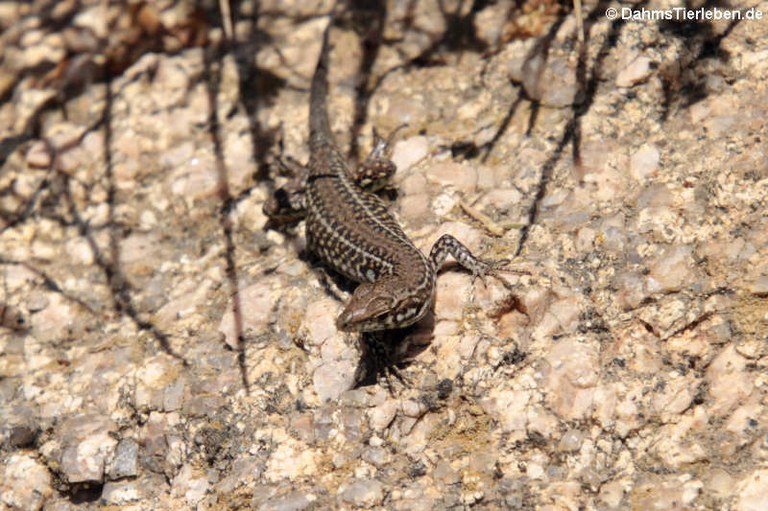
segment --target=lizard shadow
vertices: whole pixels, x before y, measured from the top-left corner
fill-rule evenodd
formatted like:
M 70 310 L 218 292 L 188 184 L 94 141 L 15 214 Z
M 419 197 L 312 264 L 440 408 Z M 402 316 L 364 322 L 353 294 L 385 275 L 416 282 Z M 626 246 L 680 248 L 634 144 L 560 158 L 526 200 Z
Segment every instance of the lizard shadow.
M 377 384 L 383 378 L 391 383 L 391 375 L 403 382 L 407 383 L 400 370 L 406 368 L 416 357 L 430 346 L 434 336 L 435 318 L 432 306 L 426 316 L 413 325 L 403 328 L 353 334 L 360 348 L 360 359 L 353 380 L 353 389 Z M 339 302 L 345 303 L 349 300 L 340 293 L 352 294 L 359 284 L 325 267 L 319 258 L 306 249 L 299 252 L 299 259 L 308 264 L 317 277 L 324 291 Z
M 354 389 L 377 384 L 383 378 L 392 390 L 392 375 L 406 385 L 410 383 L 400 371 L 406 368 L 423 352 L 431 346 L 434 335 L 435 319 L 434 312 L 431 308 L 426 316 L 416 323 L 406 328 L 386 330 L 375 332 L 364 332 L 359 334 L 359 341 L 361 352 L 360 360 L 354 376 Z

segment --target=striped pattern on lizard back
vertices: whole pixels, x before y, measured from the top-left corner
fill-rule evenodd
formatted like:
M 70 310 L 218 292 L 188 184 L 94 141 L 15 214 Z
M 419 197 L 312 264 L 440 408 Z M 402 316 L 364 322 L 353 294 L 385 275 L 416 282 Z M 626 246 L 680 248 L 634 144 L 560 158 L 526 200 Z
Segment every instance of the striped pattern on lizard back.
M 337 328 L 344 331 L 373 331 L 407 327 L 424 317 L 433 301 L 436 272 L 449 253 L 463 266 L 479 276 L 493 270 L 492 266 L 474 257 L 468 249 L 450 235 L 444 235 L 434 244 L 428 259 L 408 238 L 381 200 L 356 184 L 331 132 L 327 108 L 330 23 L 324 33 L 321 51 L 310 89 L 309 141 L 310 151 L 309 171 L 306 180 L 306 236 L 308 249 L 318 255 L 329 267 L 360 284 L 336 322 Z
M 307 217 L 306 232 L 308 247 L 333 269 L 354 281 L 374 283 L 384 276 L 405 279 L 410 290 L 423 289 L 422 297 L 428 300 L 431 294 L 434 280 L 434 270 L 429 260 L 416 248 L 390 213 L 380 198 L 359 188 L 350 178 L 346 163 L 336 147 L 329 143 L 321 147 L 314 147 L 309 165 L 310 171 L 307 186 Z

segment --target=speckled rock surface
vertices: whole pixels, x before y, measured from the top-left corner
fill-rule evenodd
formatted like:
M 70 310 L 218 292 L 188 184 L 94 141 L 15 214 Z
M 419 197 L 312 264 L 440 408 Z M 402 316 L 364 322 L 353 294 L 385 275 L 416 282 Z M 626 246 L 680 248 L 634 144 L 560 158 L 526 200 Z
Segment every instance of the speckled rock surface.
M 0 510 L 161 509 L 701 509 L 762 510 L 768 508 L 768 72 L 768 3 L 737 3 L 735 8 L 762 10 L 763 20 L 671 21 L 607 20 L 605 4 L 585 3 L 585 45 L 579 45 L 574 15 L 555 2 L 453 2 L 389 2 L 385 9 L 343 14 L 333 34 L 331 124 L 343 147 L 363 158 L 373 125 L 384 133 L 406 123 L 393 149 L 398 172 L 391 206 L 416 244 L 425 251 L 442 233 L 451 233 L 488 259 L 511 258 L 517 270 L 480 282 L 450 266 L 439 276 L 434 315 L 407 338 L 406 385 L 377 383 L 351 389 L 362 352 L 358 336 L 337 332 L 333 323 L 348 296 L 304 252 L 302 230 L 268 230 L 261 204 L 286 178 L 277 173 L 277 154 L 307 161 L 307 90 L 331 2 L 239 2 L 234 8 L 233 43 L 227 47 L 217 2 L 110 3 L 108 2 L 0 2 L 0 151 Z

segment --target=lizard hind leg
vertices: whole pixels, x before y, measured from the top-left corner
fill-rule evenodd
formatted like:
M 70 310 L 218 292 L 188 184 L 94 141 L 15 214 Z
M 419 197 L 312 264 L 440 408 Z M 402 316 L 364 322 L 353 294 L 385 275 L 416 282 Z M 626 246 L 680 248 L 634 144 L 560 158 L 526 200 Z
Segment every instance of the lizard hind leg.
M 263 211 L 273 224 L 283 225 L 297 222 L 306 216 L 306 178 L 308 174 L 308 169 L 291 158 L 279 158 L 278 161 L 280 174 L 290 176 L 291 180 L 283 186 L 277 189 L 265 202 L 263 206 Z
M 371 151 L 365 160 L 357 167 L 352 176 L 354 181 L 361 187 L 371 192 L 375 192 L 381 190 L 391 179 L 397 170 L 394 162 L 390 159 L 392 151 L 392 142 L 396 134 L 407 125 L 403 124 L 394 129 L 386 139 L 380 136 L 377 130 L 373 128 L 373 146 Z

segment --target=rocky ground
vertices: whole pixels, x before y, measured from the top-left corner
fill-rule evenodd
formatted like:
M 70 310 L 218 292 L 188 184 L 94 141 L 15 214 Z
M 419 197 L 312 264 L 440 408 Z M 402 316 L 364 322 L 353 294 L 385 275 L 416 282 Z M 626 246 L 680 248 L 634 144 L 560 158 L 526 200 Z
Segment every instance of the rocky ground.
M 608 2 L 584 5 L 584 45 L 570 5 L 547 2 L 391 2 L 379 10 L 345 12 L 333 33 L 332 127 L 355 159 L 366 153 L 372 125 L 386 133 L 404 123 L 392 156 L 399 167 L 390 199 L 405 229 L 423 251 L 447 231 L 489 259 L 511 258 L 521 271 L 479 281 L 451 266 L 439 277 L 434 316 L 407 338 L 412 361 L 401 370 L 408 384 L 383 382 L 350 389 L 361 355 L 360 338 L 336 331 L 333 323 L 346 298 L 304 252 L 302 229 L 267 230 L 261 204 L 286 179 L 277 173 L 277 154 L 307 160 L 307 89 L 331 5 L 327 2 L 244 2 L 234 5 L 233 43 L 228 45 L 217 3 L 36 1 L 0 3 L 2 62 L 0 66 L 0 140 L 0 509 L 447 509 L 768 509 L 768 127 L 768 3 L 738 2 L 735 8 L 762 10 L 763 20 L 667 21 L 607 20 Z M 662 9 L 669 4 L 653 1 L 635 8 Z

